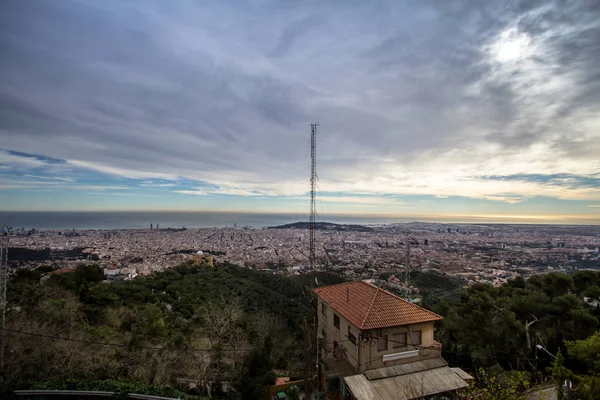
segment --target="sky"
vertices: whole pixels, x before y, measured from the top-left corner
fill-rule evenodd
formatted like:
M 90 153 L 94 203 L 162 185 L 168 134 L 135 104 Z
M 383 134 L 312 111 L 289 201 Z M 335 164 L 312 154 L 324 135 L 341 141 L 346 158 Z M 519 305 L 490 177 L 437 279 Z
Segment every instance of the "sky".
M 0 211 L 195 210 L 294 212 L 308 210 L 310 163 L 310 123 L 319 122 L 317 145 L 318 209 L 321 215 L 340 213 L 412 215 L 473 215 L 493 218 L 520 217 L 600 223 L 600 1 L 564 1 L 357 1 L 351 0 L 287 1 L 39 0 L 5 0 L 0 7 Z

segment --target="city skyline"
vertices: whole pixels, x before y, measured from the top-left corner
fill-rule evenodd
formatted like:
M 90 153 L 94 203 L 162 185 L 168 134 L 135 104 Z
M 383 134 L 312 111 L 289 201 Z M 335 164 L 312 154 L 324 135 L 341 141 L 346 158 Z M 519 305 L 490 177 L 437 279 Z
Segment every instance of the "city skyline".
M 539 1 L 471 5 L 467 0 L 448 4 L 430 1 L 383 2 L 376 5 L 339 1 L 290 3 L 178 2 L 174 4 L 145 2 L 5 1 L 0 6 L 0 180 L 1 211 L 43 211 L 198 210 L 307 213 L 310 167 L 310 122 L 320 122 L 316 163 L 319 177 L 318 210 L 323 215 L 340 213 L 421 216 L 469 216 L 494 221 L 515 220 L 566 223 L 600 223 L 600 78 L 596 72 L 600 56 L 600 7 L 592 2 L 571 3 Z

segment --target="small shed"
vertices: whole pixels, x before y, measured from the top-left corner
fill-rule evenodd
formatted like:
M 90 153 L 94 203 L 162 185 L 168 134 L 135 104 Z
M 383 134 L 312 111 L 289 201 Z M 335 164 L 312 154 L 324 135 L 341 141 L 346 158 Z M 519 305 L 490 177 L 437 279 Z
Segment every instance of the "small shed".
M 445 360 L 440 357 L 421 361 L 367 371 L 365 373 L 343 378 L 345 384 L 357 400 L 407 400 L 420 398 L 431 395 L 457 391 L 468 386 L 468 381 L 474 378 L 459 368 L 450 368 Z

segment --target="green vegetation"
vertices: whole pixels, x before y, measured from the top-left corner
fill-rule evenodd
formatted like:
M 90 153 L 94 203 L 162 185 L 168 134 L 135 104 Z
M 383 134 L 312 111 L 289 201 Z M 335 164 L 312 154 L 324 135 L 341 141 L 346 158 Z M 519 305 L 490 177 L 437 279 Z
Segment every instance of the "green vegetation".
M 600 355 L 600 335 L 597 331 L 599 327 L 600 309 L 588 306 L 583 300 L 583 296 L 597 294 L 600 286 L 600 272 L 590 271 L 581 271 L 571 275 L 556 273 L 534 276 L 527 280 L 517 278 L 500 287 L 478 284 L 463 290 L 457 300 L 440 300 L 434 295 L 425 299 L 432 309 L 445 317 L 437 331 L 438 339 L 443 343 L 443 355 L 451 364 L 460 366 L 470 371 L 479 371 L 482 367 L 487 371 L 495 371 L 492 375 L 479 373 L 480 380 L 489 391 L 481 395 L 493 398 L 514 398 L 507 394 L 548 379 L 563 383 L 565 379 L 572 379 L 579 384 L 578 398 L 586 399 L 587 394 L 600 387 L 600 382 L 597 377 L 600 371 L 596 361 Z M 504 371 L 531 373 L 534 379 L 521 379 L 517 374 L 507 379 Z M 549 352 L 536 348 L 539 344 Z M 555 359 L 547 353 L 556 354 Z
M 177 398 L 184 398 L 188 400 L 200 400 L 207 399 L 207 397 L 185 393 L 170 386 L 166 385 L 153 385 L 123 380 L 113 380 L 109 379 L 103 380 L 75 379 L 69 378 L 67 379 L 55 379 L 38 383 L 34 386 L 38 390 L 71 390 L 94 391 L 111 392 L 116 394 L 118 398 L 127 398 L 126 395 L 131 394 L 141 394 Z
M 370 232 L 375 230 L 371 227 L 363 225 L 349 224 L 340 224 L 325 222 L 315 222 L 315 229 L 319 230 L 340 231 Z M 297 222 L 293 223 L 271 227 L 268 229 L 309 229 L 310 225 L 309 222 Z
M 61 388 L 107 390 L 122 393 L 129 391 L 168 396 L 196 398 L 204 396 L 223 397 L 221 382 L 229 383 L 238 397 L 253 399 L 263 397 L 267 386 L 274 382 L 273 368 L 285 370 L 293 377 L 311 377 L 314 373 L 316 308 L 311 290 L 316 278 L 325 285 L 338 283 L 343 280 L 336 275 L 324 274 L 287 277 L 224 264 L 211 268 L 187 263 L 161 273 L 106 284 L 100 267 L 82 264 L 73 272 L 53 275 L 42 284 L 39 280 L 49 269 L 20 270 L 10 284 L 6 361 L 5 388 Z M 445 317 L 438 327 L 437 338 L 444 345 L 443 355 L 451 365 L 461 366 L 478 377 L 478 384 L 469 389 L 472 395 L 484 399 L 520 398 L 524 390 L 545 381 L 560 382 L 569 379 L 575 382 L 577 399 L 592 399 L 600 389 L 600 310 L 584 303 L 583 296 L 596 297 L 600 292 L 600 272 L 583 271 L 570 275 L 556 273 L 524 279 L 518 278 L 500 287 L 479 284 L 462 290 L 463 282 L 437 273 L 414 274 L 413 281 L 423 289 L 424 304 Z M 541 345 L 556 358 L 535 346 Z
M 313 320 L 315 312 L 310 288 L 316 276 L 290 277 L 268 274 L 228 264 L 220 264 L 213 268 L 184 264 L 176 268 L 125 282 L 102 283 L 104 276 L 99 266 L 82 264 L 72 273 L 54 274 L 42 284 L 39 280 L 46 271 L 20 271 L 12 280 L 8 295 L 11 308 L 8 319 L 6 363 L 12 367 L 7 369 L 4 382 L 7 388 L 79 387 L 97 387 L 83 382 L 132 382 L 150 387 L 145 392 L 169 394 L 169 388 L 186 392 L 192 387 L 197 395 L 221 394 L 221 382 L 227 382 L 245 398 L 254 398 L 273 382 L 272 368 L 288 370 L 295 376 L 311 376 L 315 355 L 306 344 L 315 342 Z M 317 280 L 330 284 L 341 282 L 337 276 L 318 273 Z
M 470 360 L 480 366 L 488 367 L 496 364 L 513 369 L 532 368 L 536 352 L 535 344 L 541 344 L 554 354 L 562 346 L 564 341 L 585 339 L 598 329 L 600 310 L 590 308 L 583 302 L 583 293 L 593 290 L 600 284 L 600 272 L 583 271 L 572 275 L 556 273 L 540 276 L 534 276 L 527 280 L 518 278 L 501 287 L 477 284 L 464 291 L 457 303 L 442 311 L 445 317 L 440 337 L 449 359 L 453 359 L 453 353 L 460 355 L 468 354 Z M 542 360 L 548 357 L 544 354 L 537 354 Z M 462 358 L 458 357 L 456 361 L 461 362 Z
M 576 398 L 586 400 L 590 400 L 596 398 L 600 392 L 600 330 L 593 335 L 583 340 L 573 341 L 568 341 L 565 343 L 569 355 L 582 362 L 587 370 L 587 374 L 574 376 L 575 384 L 575 390 Z M 569 369 L 562 373 L 569 377 L 574 375 Z
M 479 385 L 472 385 L 466 389 L 466 395 L 470 398 L 479 398 L 487 400 L 524 400 L 527 398 L 525 392 L 532 387 L 532 374 L 524 371 L 506 371 L 494 369 L 486 370 L 482 368 L 478 372 L 480 379 Z

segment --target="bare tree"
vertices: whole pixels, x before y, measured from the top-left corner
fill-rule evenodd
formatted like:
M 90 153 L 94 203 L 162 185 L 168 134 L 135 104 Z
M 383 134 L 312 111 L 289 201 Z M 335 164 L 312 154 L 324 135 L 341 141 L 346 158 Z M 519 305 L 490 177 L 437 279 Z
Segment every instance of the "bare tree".
M 303 374 L 304 382 L 305 398 L 312 399 L 315 392 L 318 388 L 318 383 L 316 378 L 317 368 L 317 355 L 316 340 L 317 328 L 314 319 L 310 322 L 305 318 L 302 322 L 301 328 L 303 336 L 304 364 Z
M 213 384 L 225 380 L 231 382 L 238 380 L 244 374 L 244 360 L 250 347 L 245 334 L 241 326 L 244 311 L 240 300 L 236 298 L 229 300 L 222 299 L 216 303 L 209 303 L 198 312 L 199 318 L 202 324 L 202 332 L 208 340 L 211 349 L 208 355 L 210 370 L 206 372 L 204 381 L 202 385 L 206 388 L 207 394 L 210 395 L 213 389 Z

